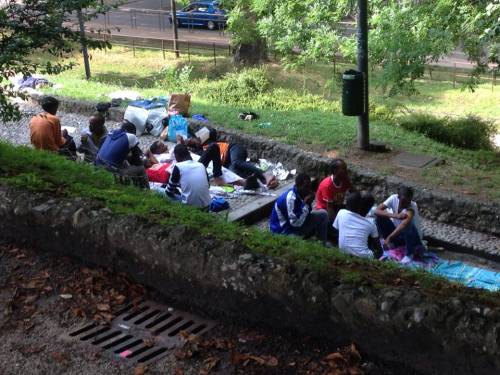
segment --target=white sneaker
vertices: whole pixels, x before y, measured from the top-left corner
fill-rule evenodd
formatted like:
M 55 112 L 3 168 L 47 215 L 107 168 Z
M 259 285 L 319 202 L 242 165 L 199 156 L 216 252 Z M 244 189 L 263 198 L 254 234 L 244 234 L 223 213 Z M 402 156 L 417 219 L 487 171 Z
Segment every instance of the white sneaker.
M 411 262 L 413 261 L 411 260 L 413 260 L 411 256 L 404 256 L 400 262 L 402 264 L 407 264 Z

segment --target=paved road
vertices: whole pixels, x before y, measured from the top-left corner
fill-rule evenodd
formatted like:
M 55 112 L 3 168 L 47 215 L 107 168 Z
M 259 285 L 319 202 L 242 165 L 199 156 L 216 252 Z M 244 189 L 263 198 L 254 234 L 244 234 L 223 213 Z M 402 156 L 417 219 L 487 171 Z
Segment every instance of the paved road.
M 121 34 L 129 36 L 136 36 L 160 39 L 172 39 L 172 28 L 168 18 L 168 14 L 159 12 L 160 11 L 170 11 L 170 0 L 130 0 L 118 10 L 110 12 L 105 22 L 103 15 L 91 23 L 93 27 L 103 26 L 105 25 L 109 28 L 119 28 Z M 230 38 L 228 34 L 220 30 L 216 31 L 211 31 L 199 28 L 193 29 L 181 28 L 179 31 L 179 38 L 186 41 L 214 43 L 223 45 L 230 43 Z M 463 69 L 470 69 L 474 66 L 467 59 L 463 51 L 457 49 L 448 56 L 444 57 L 434 64 L 443 67 L 451 68 L 455 67 Z M 348 22 L 345 27 L 348 34 L 354 32 L 354 25 Z M 139 8 L 147 12 L 138 12 L 133 10 Z M 112 29 L 113 33 L 117 33 L 117 29 Z

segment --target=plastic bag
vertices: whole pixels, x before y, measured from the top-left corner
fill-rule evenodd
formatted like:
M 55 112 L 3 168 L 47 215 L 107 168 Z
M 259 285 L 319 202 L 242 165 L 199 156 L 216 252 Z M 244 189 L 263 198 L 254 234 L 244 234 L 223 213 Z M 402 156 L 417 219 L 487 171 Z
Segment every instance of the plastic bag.
M 172 142 L 176 142 L 177 135 L 181 135 L 184 139 L 188 139 L 188 124 L 187 120 L 183 117 L 179 115 L 174 115 L 169 118 L 168 133 L 168 140 Z
M 166 108 L 162 107 L 164 108 L 158 108 L 150 110 L 148 116 L 147 123 L 151 125 L 152 129 L 150 130 L 150 134 L 156 137 L 160 136 L 161 133 L 164 127 L 163 122 L 164 119 L 168 117 Z
M 130 122 L 135 125 L 136 129 L 136 135 L 138 136 L 142 135 L 145 131 L 147 121 L 149 113 L 146 109 L 133 106 L 128 106 L 124 115 L 124 119 Z

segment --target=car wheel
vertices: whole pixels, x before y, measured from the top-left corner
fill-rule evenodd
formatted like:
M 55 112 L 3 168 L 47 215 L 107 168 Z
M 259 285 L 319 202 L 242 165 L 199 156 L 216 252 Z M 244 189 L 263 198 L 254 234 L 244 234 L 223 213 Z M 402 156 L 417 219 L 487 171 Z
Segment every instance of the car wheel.
M 212 21 L 208 21 L 207 24 L 207 28 L 210 30 L 214 30 L 216 27 L 215 23 Z

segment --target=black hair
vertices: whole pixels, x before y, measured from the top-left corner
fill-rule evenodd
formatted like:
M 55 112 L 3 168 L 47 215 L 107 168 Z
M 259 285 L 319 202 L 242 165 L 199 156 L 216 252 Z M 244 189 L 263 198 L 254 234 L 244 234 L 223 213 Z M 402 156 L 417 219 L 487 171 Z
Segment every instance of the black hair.
M 366 191 L 362 191 L 361 194 L 361 200 L 358 213 L 362 216 L 366 216 L 374 205 L 375 203 L 375 199 L 371 192 Z
M 341 166 L 345 166 L 346 164 L 344 160 L 339 158 L 336 158 L 332 160 L 330 164 L 330 174 L 335 174 L 337 171 Z
M 163 143 L 159 140 L 152 143 L 149 149 L 151 153 L 155 154 L 159 154 L 158 153 L 159 146 Z
M 191 156 L 189 151 L 186 145 L 182 144 L 177 144 L 174 149 L 174 155 L 176 160 L 179 161 L 187 160 L 191 159 Z
M 104 123 L 105 125 L 105 119 L 103 115 L 99 113 L 95 113 L 95 114 L 90 117 L 92 118 L 96 118 L 98 122 L 90 122 L 89 127 L 90 132 L 99 136 L 102 136 L 105 132 L 105 128 Z
M 213 142 L 217 141 L 217 137 L 218 135 L 216 129 L 210 128 L 209 131 L 209 136 L 207 141 L 209 141 Z
M 260 187 L 257 176 L 254 174 L 253 174 L 246 179 L 244 189 L 247 190 L 255 190 L 259 188 Z
M 55 98 L 51 96 L 45 96 L 41 98 L 40 103 L 41 106 L 43 110 L 50 113 L 56 111 L 59 106 L 59 101 Z
M 407 200 L 411 200 L 413 199 L 413 195 L 414 193 L 412 188 L 405 186 L 400 186 L 398 189 L 398 196 L 401 197 L 409 199 Z
M 298 173 L 295 179 L 295 185 L 298 186 L 302 186 L 306 181 L 310 181 L 311 180 L 309 175 L 305 173 Z
M 126 120 L 124 120 L 121 125 L 121 130 L 122 130 L 128 133 L 136 135 L 136 126 L 132 123 Z
M 361 204 L 361 195 L 358 191 L 354 191 L 354 192 L 349 193 L 346 198 L 346 207 L 349 211 L 357 213 L 359 213 Z

